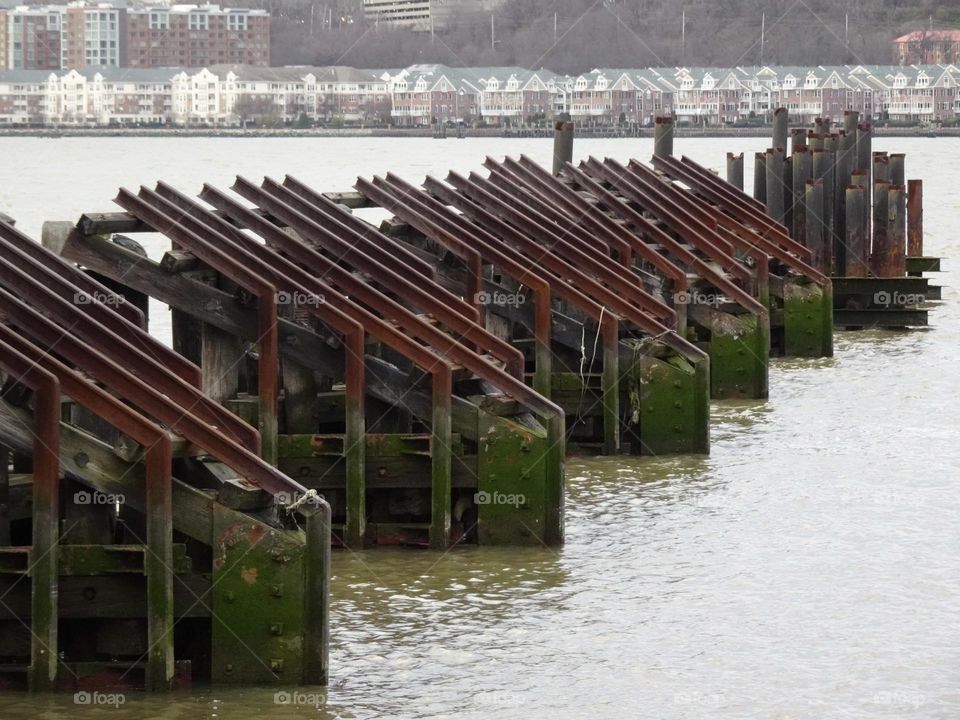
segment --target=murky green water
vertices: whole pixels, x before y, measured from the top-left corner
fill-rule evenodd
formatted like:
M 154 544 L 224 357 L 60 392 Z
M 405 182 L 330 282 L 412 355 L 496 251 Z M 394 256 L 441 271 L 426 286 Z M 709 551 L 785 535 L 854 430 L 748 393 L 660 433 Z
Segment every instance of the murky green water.
M 834 359 L 773 362 L 769 401 L 714 404 L 711 457 L 571 459 L 568 464 L 567 543 L 562 549 L 383 550 L 334 554 L 332 680 L 330 689 L 244 689 L 150 699 L 128 696 L 120 707 L 85 707 L 63 700 L 0 697 L 0 718 L 10 718 L 447 718 L 707 718 L 960 718 L 960 475 L 958 414 L 960 322 L 955 290 L 947 289 L 927 331 L 837 334 Z M 195 192 L 204 180 L 229 186 L 232 174 L 293 174 L 319 189 L 346 189 L 356 176 L 394 170 L 409 178 L 479 167 L 484 155 L 526 152 L 543 163 L 549 159 L 550 141 L 480 140 L 372 140 L 0 139 L 0 210 L 16 217 L 24 229 L 36 234 L 43 219 L 74 219 L 83 211 L 108 210 L 117 186 L 163 179 Z M 907 152 L 908 176 L 925 179 L 927 254 L 960 257 L 960 140 L 879 139 L 875 148 Z M 726 151 L 760 150 L 763 140 L 678 140 L 677 150 L 718 168 Z M 650 156 L 649 141 L 577 141 L 577 155 Z M 165 334 L 166 314 L 157 310 L 154 331 Z

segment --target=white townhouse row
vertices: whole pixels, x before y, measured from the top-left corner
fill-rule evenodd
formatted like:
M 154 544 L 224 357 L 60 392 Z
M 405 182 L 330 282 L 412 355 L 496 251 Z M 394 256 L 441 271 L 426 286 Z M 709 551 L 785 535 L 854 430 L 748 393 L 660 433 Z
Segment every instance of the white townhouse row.
M 390 98 L 387 82 L 370 72 L 343 67 L 304 67 L 212 66 L 200 69 L 158 68 L 140 69 L 101 67 L 64 71 L 24 70 L 0 71 L 0 126 L 95 126 L 122 125 L 236 126 L 255 119 L 290 123 L 304 116 L 311 122 L 338 118 L 348 121 L 389 120 Z
M 576 76 L 512 67 L 453 68 L 441 65 L 416 65 L 401 69 L 363 70 L 346 67 L 265 67 L 246 65 L 213 65 L 199 69 L 94 67 L 70 71 L 24 70 L 0 71 L 0 126 L 81 126 L 114 125 L 235 126 L 251 123 L 340 122 L 425 126 L 438 122 L 484 123 L 506 127 L 548 123 L 564 112 L 581 125 L 610 126 L 628 124 L 650 125 L 658 115 L 673 114 L 680 123 L 709 126 L 763 122 L 775 107 L 787 107 L 794 122 L 810 122 L 815 116 L 839 119 L 845 109 L 858 110 L 864 118 L 908 122 L 951 123 L 960 119 L 960 70 L 954 65 L 707 68 L 598 69 Z

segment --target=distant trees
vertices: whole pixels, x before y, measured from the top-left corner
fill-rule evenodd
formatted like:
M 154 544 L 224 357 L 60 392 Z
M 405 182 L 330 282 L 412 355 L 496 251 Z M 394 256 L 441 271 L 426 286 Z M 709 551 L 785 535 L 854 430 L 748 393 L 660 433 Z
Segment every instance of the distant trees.
M 273 64 L 339 64 L 373 68 L 392 68 L 434 62 L 457 66 L 512 65 L 549 68 L 559 72 L 581 72 L 594 68 L 693 65 L 725 67 L 762 64 L 799 64 L 890 63 L 892 39 L 899 34 L 927 26 L 931 15 L 939 28 L 960 24 L 960 3 L 944 3 L 937 0 L 807 0 L 685 0 L 548 0 L 506 0 L 494 13 L 493 38 L 489 13 L 454 11 L 447 27 L 437 28 L 434 38 L 428 33 L 370 25 L 361 21 L 319 27 L 317 5 L 284 3 L 274 8 Z M 766 31 L 761 44 L 761 19 Z

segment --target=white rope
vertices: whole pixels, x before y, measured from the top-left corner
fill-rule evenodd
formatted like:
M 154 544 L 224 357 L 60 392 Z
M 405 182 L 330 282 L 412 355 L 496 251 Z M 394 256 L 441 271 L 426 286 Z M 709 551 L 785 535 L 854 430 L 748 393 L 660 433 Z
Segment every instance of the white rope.
M 310 503 L 316 503 L 320 497 L 315 489 L 310 489 L 297 500 L 284 508 L 286 512 L 293 514 L 304 505 Z

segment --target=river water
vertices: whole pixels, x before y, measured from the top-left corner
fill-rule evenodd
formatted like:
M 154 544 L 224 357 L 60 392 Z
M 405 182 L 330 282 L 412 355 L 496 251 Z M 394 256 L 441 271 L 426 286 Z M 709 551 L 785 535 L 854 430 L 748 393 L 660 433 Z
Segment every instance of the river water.
M 65 700 L 0 696 L 0 718 L 267 718 L 749 718 L 776 720 L 864 718 L 960 718 L 960 473 L 958 416 L 960 321 L 955 289 L 947 288 L 925 331 L 837 333 L 834 359 L 772 361 L 769 402 L 714 402 L 710 457 L 572 459 L 568 462 L 567 541 L 563 549 L 378 550 L 334 553 L 331 686 L 325 691 L 282 687 L 278 705 L 275 688 L 232 690 L 150 699 L 128 695 L 120 707 L 84 708 Z M 549 163 L 550 140 L 331 139 L 0 138 L 0 208 L 35 236 L 44 219 L 76 219 L 81 212 L 109 211 L 116 188 L 163 180 L 196 193 L 204 181 L 228 187 L 237 172 L 253 179 L 289 173 L 322 190 L 348 190 L 356 176 L 394 171 L 408 179 L 480 168 L 484 155 L 526 154 Z M 951 284 L 954 258 L 960 256 L 960 140 L 879 138 L 874 149 L 907 152 L 907 175 L 925 180 L 926 254 L 945 256 L 942 284 Z M 763 149 L 763 139 L 678 139 L 676 150 L 712 167 L 722 167 L 725 153 Z M 649 158 L 650 140 L 593 140 L 576 142 L 575 155 Z M 155 332 L 169 333 L 165 312 L 152 312 Z

